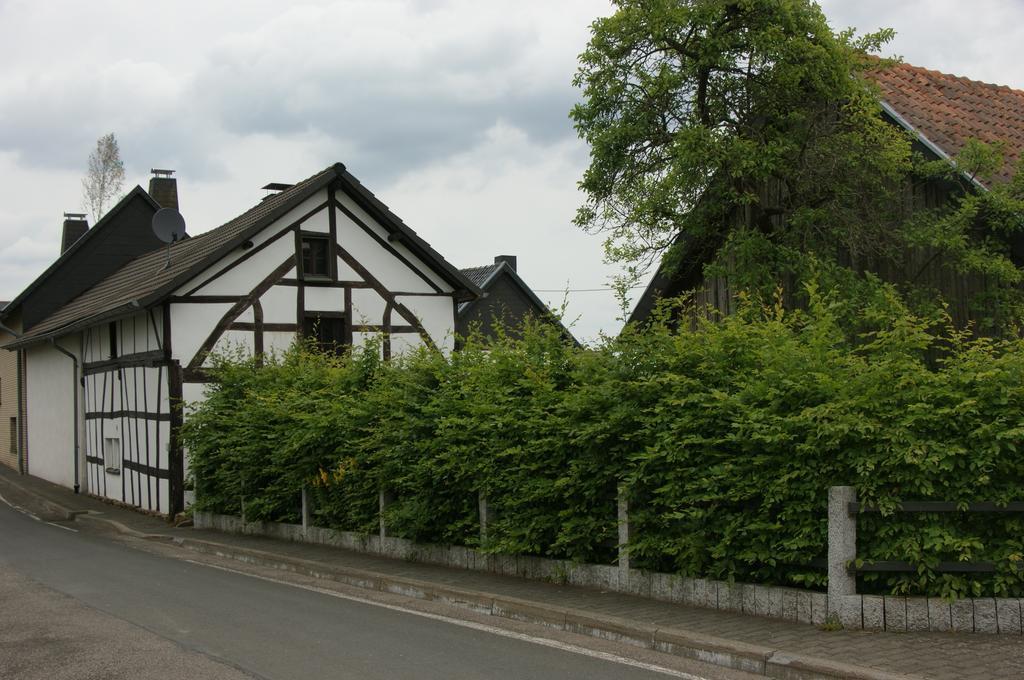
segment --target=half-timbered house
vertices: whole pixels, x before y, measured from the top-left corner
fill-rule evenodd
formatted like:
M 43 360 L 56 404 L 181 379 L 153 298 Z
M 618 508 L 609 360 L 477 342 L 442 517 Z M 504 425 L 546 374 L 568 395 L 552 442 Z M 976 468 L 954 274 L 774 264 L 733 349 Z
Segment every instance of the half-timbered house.
M 175 513 L 184 508 L 187 461 L 176 431 L 186 414 L 176 405 L 202 400 L 212 353 L 241 347 L 257 356 L 286 349 L 299 333 L 312 336 L 324 347 L 357 346 L 376 337 L 385 357 L 422 345 L 447 353 L 453 349 L 457 304 L 475 298 L 480 291 L 338 163 L 295 185 L 267 185 L 273 193 L 249 210 L 220 227 L 135 258 L 33 326 L 9 347 L 20 348 L 26 357 L 27 437 L 35 467 L 55 471 L 48 477 L 60 483 L 79 485 L 84 491 L 161 513 Z M 73 432 L 56 433 L 51 423 L 77 418 Z

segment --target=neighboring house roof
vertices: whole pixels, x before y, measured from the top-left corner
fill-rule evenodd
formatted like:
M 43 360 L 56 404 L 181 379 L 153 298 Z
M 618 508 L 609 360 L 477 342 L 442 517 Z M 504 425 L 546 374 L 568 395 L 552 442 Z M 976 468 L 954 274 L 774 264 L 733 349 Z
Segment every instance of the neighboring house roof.
M 506 272 L 528 298 L 541 310 L 550 311 L 547 305 L 543 303 L 518 275 L 515 269 L 510 266 L 505 262 L 497 262 L 490 265 L 461 269 L 460 271 L 465 277 L 486 294 L 488 286 L 495 281 L 500 273 Z M 481 299 L 459 303 L 458 312 L 461 314 L 473 304 Z
M 89 229 L 68 248 L 45 270 L 12 300 L 2 311 L 0 318 L 4 318 L 12 312 L 23 302 L 43 285 L 49 278 L 65 268 L 84 249 L 93 243 L 102 243 L 102 239 L 106 236 L 112 225 L 116 224 L 123 211 L 127 210 L 133 203 L 137 199 L 149 204 L 154 212 L 160 209 L 160 205 L 156 203 L 142 187 L 136 186 L 105 214 L 93 227 Z
M 515 268 L 506 261 L 497 261 L 492 264 L 481 266 L 461 269 L 462 274 L 485 294 L 475 300 L 461 303 L 458 307 L 457 312 L 459 317 L 465 317 L 472 308 L 482 304 L 486 304 L 486 298 L 492 285 L 504 274 L 523 294 L 535 307 L 538 313 L 550 315 L 554 319 L 554 313 L 519 276 Z M 567 338 L 578 344 L 575 338 L 567 328 L 559 321 L 561 327 Z
M 907 64 L 897 64 L 869 72 L 881 89 L 883 110 L 894 121 L 917 135 L 921 142 L 941 159 L 950 160 L 962 149 L 968 140 L 975 139 L 988 143 L 1002 142 L 1004 146 L 1004 164 L 994 177 L 999 181 L 1009 181 L 1024 155 L 1024 91 L 980 82 Z M 651 313 L 658 298 L 679 295 L 697 284 L 702 273 L 702 263 L 691 257 L 684 271 L 670 274 L 663 261 L 629 315 L 629 322 L 641 321 Z M 974 180 L 983 189 L 984 185 Z
M 212 230 L 138 257 L 51 315 L 9 346 L 21 346 L 121 316 L 156 304 L 194 276 L 209 267 L 307 198 L 335 181 L 399 240 L 454 287 L 458 296 L 471 299 L 480 294 L 480 290 L 394 214 L 338 162 L 282 192 L 270 196 L 232 220 Z
M 1024 154 L 1024 91 L 976 81 L 907 64 L 899 64 L 872 72 L 872 77 L 880 86 L 883 100 L 920 134 L 948 156 L 955 156 L 970 138 L 989 143 L 1002 142 L 1005 146 L 1004 164 L 994 178 L 1005 182 L 1011 178 Z
M 487 284 L 494 279 L 503 268 L 508 268 L 512 273 L 516 272 L 503 262 L 477 267 L 464 268 L 460 270 L 464 276 L 482 290 L 485 290 Z M 460 304 L 460 310 L 468 305 L 468 301 Z M 524 288 L 527 292 L 532 293 L 529 289 L 524 283 Z

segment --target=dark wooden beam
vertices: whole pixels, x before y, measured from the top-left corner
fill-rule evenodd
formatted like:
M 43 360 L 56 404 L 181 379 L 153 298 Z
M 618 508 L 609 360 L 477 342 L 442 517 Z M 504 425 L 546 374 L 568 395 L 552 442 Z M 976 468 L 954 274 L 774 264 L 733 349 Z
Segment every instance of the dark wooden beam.
M 85 420 L 93 420 L 123 418 L 131 418 L 156 421 L 171 421 L 171 414 L 165 413 L 160 413 L 137 410 L 127 410 L 123 409 L 115 411 L 93 411 L 85 413 Z
M 357 324 L 352 326 L 352 332 L 372 332 L 385 333 L 390 335 L 407 333 L 418 334 L 418 328 L 408 325 L 391 325 L 383 324 L 379 325 L 371 324 Z
M 138 353 L 122 355 L 112 359 L 95 362 L 83 363 L 82 370 L 83 375 L 90 375 L 103 372 L 114 371 L 124 368 L 135 367 L 154 367 L 163 365 L 166 361 L 163 350 L 152 350 Z
M 343 288 L 349 287 L 354 288 L 371 288 L 370 284 L 362 281 L 337 281 L 321 279 L 308 279 L 302 280 L 291 278 L 283 278 L 274 285 L 291 286 L 297 286 L 302 285 L 306 287 Z
M 146 475 L 160 479 L 170 479 L 170 470 L 162 469 L 131 460 L 127 460 L 122 463 L 123 468 L 137 472 Z
M 179 362 L 175 361 L 168 368 L 169 377 L 168 384 L 168 395 L 170 403 L 170 436 L 168 457 L 169 503 L 169 515 L 172 519 L 180 512 L 184 510 L 184 454 L 181 439 L 180 429 L 183 423 L 183 407 L 182 368 Z
M 295 332 L 298 330 L 295 324 L 289 323 L 264 323 L 260 325 L 264 332 Z M 227 330 L 245 331 L 254 332 L 258 326 L 254 323 L 246 322 L 234 322 L 229 326 Z
M 229 304 L 239 301 L 244 296 L 234 295 L 190 295 L 186 296 L 174 296 L 167 298 L 168 302 L 180 304 L 183 303 L 208 304 L 226 303 Z

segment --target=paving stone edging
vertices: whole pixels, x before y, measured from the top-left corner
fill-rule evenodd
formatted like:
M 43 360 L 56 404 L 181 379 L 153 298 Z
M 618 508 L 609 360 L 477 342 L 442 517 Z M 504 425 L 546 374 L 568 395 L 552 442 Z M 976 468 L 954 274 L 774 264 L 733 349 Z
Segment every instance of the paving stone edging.
M 851 595 L 829 600 L 826 594 L 792 588 L 726 582 L 603 565 L 586 564 L 537 557 L 485 554 L 467 547 L 421 544 L 404 539 L 291 524 L 268 522 L 244 522 L 240 517 L 195 511 L 193 519 L 197 528 L 208 528 L 230 533 L 264 536 L 285 540 L 333 546 L 388 557 L 587 587 L 594 587 L 669 602 L 818 625 L 825 623 L 830 611 L 835 612 L 844 628 L 901 632 L 963 632 L 1022 635 L 1022 600 L 1013 598 L 983 598 L 965 599 L 950 603 L 940 598 Z
M 421 600 L 430 600 L 498 617 L 539 624 L 556 629 L 624 643 L 747 672 L 785 680 L 812 680 L 841 678 L 856 680 L 915 680 L 915 676 L 896 674 L 809 656 L 795 655 L 767 647 L 712 636 L 680 628 L 662 628 L 617 617 L 568 608 L 548 606 L 540 603 L 408 578 L 392 576 L 353 568 L 326 568 L 318 562 L 198 539 L 175 537 L 174 543 L 189 550 L 246 563 L 330 580 L 364 589 L 390 593 Z

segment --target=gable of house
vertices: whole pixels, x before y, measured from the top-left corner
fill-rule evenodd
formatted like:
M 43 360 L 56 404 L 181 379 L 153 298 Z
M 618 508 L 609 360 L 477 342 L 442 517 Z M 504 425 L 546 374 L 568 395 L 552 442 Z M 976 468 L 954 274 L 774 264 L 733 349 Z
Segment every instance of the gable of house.
M 163 245 L 154 235 L 151 228 L 152 217 L 160 207 L 141 187 L 137 186 L 101 218 L 99 222 L 77 239 L 38 277 L 16 297 L 0 316 L 6 319 L 18 313 L 23 329 L 28 330 L 63 306 L 107 277 L 138 256 L 155 250 Z
M 475 300 L 464 302 L 458 305 L 456 326 L 459 337 L 464 338 L 474 329 L 488 339 L 497 337 L 500 331 L 515 330 L 528 318 L 549 319 L 556 323 L 567 339 L 577 342 L 570 332 L 555 317 L 552 311 L 523 280 L 518 273 L 515 256 L 497 256 L 493 264 L 463 269 L 462 273 L 485 293 Z

